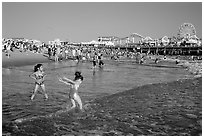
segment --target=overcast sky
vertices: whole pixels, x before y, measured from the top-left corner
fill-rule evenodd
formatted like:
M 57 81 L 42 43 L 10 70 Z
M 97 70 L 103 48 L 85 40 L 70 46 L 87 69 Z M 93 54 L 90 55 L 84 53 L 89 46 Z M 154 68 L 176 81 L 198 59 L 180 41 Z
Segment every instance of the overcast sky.
M 2 2 L 2 36 L 5 38 L 13 38 L 20 37 L 40 40 L 46 42 L 58 38 L 61 40 L 66 40 L 74 42 L 85 42 L 95 40 L 100 36 L 109 36 L 126 37 L 133 33 L 136 33 L 153 38 L 160 38 L 166 35 L 169 37 L 176 36 L 180 25 L 184 23 L 192 23 L 195 27 L 198 38 L 202 37 L 202 2 L 190 3 L 183 2 L 179 3 L 175 2 L 156 3 L 126 2 L 98 2 L 94 3 L 86 2 L 79 2 L 75 3 L 67 2 L 43 2 L 45 3 L 38 2 L 18 3 L 10 2 Z

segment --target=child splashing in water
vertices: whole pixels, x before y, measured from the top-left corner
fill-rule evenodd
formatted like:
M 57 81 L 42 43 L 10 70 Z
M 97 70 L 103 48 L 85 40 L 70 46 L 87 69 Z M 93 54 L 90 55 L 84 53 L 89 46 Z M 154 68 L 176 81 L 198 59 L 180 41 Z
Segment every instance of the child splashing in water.
M 75 108 L 76 107 L 76 103 L 78 103 L 80 110 L 84 110 L 82 108 L 82 102 L 80 96 L 78 94 L 78 89 L 83 80 L 83 75 L 82 77 L 81 72 L 77 71 L 75 72 L 75 76 L 74 80 L 71 80 L 65 77 L 61 78 L 59 78 L 59 81 L 64 83 L 68 85 L 71 85 L 69 96 L 69 97 L 71 100 L 72 105 L 71 109 Z
M 33 73 L 30 75 L 29 76 L 35 80 L 35 88 L 33 93 L 31 97 L 31 100 L 33 100 L 36 94 L 39 87 L 41 87 L 44 93 L 46 100 L 48 99 L 48 96 L 45 90 L 44 79 L 44 78 L 46 75 L 43 70 L 43 65 L 41 64 L 36 64 L 38 65 L 34 66 L 34 73 Z

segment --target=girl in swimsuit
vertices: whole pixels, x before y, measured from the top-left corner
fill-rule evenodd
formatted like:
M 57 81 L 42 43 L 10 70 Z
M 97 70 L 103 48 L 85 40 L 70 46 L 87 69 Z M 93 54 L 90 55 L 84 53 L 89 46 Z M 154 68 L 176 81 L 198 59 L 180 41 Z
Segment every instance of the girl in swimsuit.
M 72 105 L 71 109 L 76 107 L 76 103 L 78 103 L 80 110 L 82 110 L 82 102 L 80 96 L 78 94 L 78 89 L 83 80 L 83 75 L 82 77 L 81 72 L 77 71 L 75 72 L 75 76 L 74 80 L 71 80 L 65 77 L 61 78 L 59 78 L 59 81 L 64 83 L 68 85 L 71 85 L 69 96 L 69 97 L 71 100 Z
M 44 79 L 44 78 L 46 75 L 43 70 L 43 65 L 41 64 L 37 64 L 34 68 L 34 73 L 33 73 L 30 75 L 29 76 L 35 80 L 35 88 L 33 93 L 31 97 L 31 100 L 33 100 L 36 94 L 39 87 L 41 87 L 44 93 L 46 100 L 48 99 L 48 96 L 45 90 Z

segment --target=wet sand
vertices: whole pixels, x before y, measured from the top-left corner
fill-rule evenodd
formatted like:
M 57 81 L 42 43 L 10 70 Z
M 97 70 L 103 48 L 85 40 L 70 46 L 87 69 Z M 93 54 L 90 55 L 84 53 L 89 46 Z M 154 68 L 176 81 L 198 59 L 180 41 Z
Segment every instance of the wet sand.
M 103 135 L 136 135 L 159 136 L 196 136 L 202 134 L 202 78 L 195 78 L 197 79 L 182 80 L 166 83 L 147 85 L 136 88 L 120 93 L 116 94 L 96 100 L 93 107 L 96 111 L 92 116 L 95 116 L 93 120 L 100 120 L 104 122 L 101 125 L 99 121 L 93 125 L 96 130 L 103 131 Z M 107 124 L 107 128 L 103 127 Z
M 44 54 L 29 52 L 31 51 L 24 52 L 20 52 L 17 50 L 14 52 L 10 52 L 11 56 L 8 58 L 4 52 L 2 52 L 2 67 L 5 68 L 16 66 L 35 65 L 34 64 L 38 63 L 49 62 L 51 61 L 49 59 L 44 56 L 42 55 Z
M 18 136 L 22 135 L 26 136 L 26 135 L 49 136 L 49 135 L 56 136 L 66 135 L 73 136 L 124 136 L 195 136 L 202 135 L 202 78 L 196 78 L 194 79 L 181 80 L 168 83 L 164 83 L 141 86 L 130 90 L 96 99 L 88 104 L 85 105 L 85 112 L 81 112 L 77 110 L 69 112 L 60 113 L 59 115 L 55 114 L 48 117 L 40 117 L 36 119 L 23 122 L 17 125 L 17 128 L 13 126 L 12 135 L 16 135 Z M 10 133 L 12 129 L 7 126 L 3 126 L 3 130 L 9 129 Z M 38 125 L 43 123 L 43 127 Z
M 84 136 L 89 135 L 94 136 L 98 135 L 105 136 L 138 136 L 142 135 L 149 136 L 193 136 L 202 135 L 202 77 L 191 79 L 181 79 L 176 81 L 165 83 L 150 84 L 133 88 L 132 89 L 107 96 L 101 97 L 91 101 L 85 105 L 85 112 L 81 112 L 77 110 L 70 112 L 65 112 L 58 115 L 55 114 L 48 117 L 39 117 L 38 119 L 23 122 L 17 125 L 9 124 L 3 125 L 3 135 L 8 135 L 23 136 L 29 135 L 46 136 L 50 135 L 54 136 L 67 135 L 73 135 Z M 38 126 L 43 123 L 43 127 Z

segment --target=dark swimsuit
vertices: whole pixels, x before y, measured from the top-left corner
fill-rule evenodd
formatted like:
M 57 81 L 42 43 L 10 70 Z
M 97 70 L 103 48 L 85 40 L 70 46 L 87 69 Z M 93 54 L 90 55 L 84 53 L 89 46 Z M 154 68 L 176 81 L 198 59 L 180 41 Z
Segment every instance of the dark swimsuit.
M 96 64 L 96 59 L 94 55 L 93 60 L 93 65 L 95 68 Z
M 37 76 L 36 74 L 35 76 L 37 80 L 42 79 L 43 79 L 44 75 L 39 75 Z M 40 85 L 40 86 L 44 84 L 44 81 L 40 82 L 42 83 L 36 82 L 35 83 L 35 84 Z
M 44 81 L 40 82 L 42 83 L 35 82 L 35 84 L 40 85 L 40 86 L 44 84 Z

